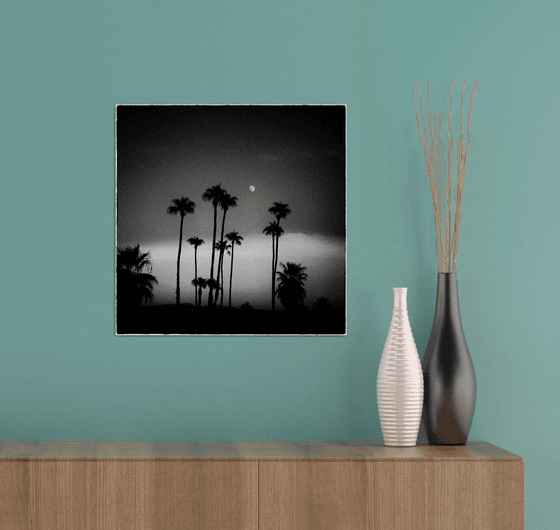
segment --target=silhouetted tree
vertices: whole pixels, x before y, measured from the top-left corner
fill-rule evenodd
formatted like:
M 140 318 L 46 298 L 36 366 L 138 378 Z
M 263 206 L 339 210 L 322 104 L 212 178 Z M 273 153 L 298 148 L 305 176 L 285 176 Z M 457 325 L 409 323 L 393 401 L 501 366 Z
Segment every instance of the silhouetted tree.
M 192 237 L 187 240 L 195 249 L 195 279 L 199 278 L 198 277 L 197 270 L 197 250 L 200 245 L 204 244 L 204 240 L 200 238 L 196 237 Z M 198 308 L 199 304 L 197 297 L 197 289 L 195 284 L 195 304 Z
M 271 221 L 263 231 L 265 235 L 272 235 L 272 296 L 271 294 L 272 302 L 272 310 L 275 311 L 276 283 L 276 269 L 275 271 L 276 263 L 276 242 L 283 232 L 283 228 L 278 225 L 278 221 Z
M 153 302 L 154 298 L 153 291 L 152 293 L 151 287 L 145 286 L 141 286 L 141 290 L 140 288 L 141 294 L 141 298 L 144 302 L 144 305 L 147 306 L 148 304 Z
M 268 211 L 275 216 L 279 228 L 280 226 L 280 220 L 286 217 L 291 213 L 291 211 L 288 206 L 288 204 L 282 203 L 274 202 L 272 207 Z M 279 243 L 279 238 L 283 230 L 275 238 L 276 242 L 274 267 L 274 277 L 276 277 L 278 267 Z M 275 310 L 275 302 L 273 298 L 273 310 Z
M 250 311 L 254 310 L 254 307 L 248 302 L 246 302 L 242 304 L 239 309 L 245 311 Z
M 211 201 L 214 210 L 213 234 L 210 279 L 213 280 L 214 276 L 215 247 L 216 242 L 217 220 L 217 208 L 220 203 L 221 197 L 225 192 L 220 183 L 207 189 L 202 196 L 203 201 Z M 213 288 L 209 286 L 208 306 L 211 307 L 212 303 Z
M 140 246 L 136 244 L 135 248 L 130 246 L 122 248 L 117 248 L 117 308 L 137 307 L 141 306 L 142 302 L 147 303 L 153 301 L 153 285 L 158 283 L 157 279 L 151 274 L 152 268 L 149 251 L 144 253 L 140 251 Z
M 172 199 L 172 205 L 168 207 L 167 212 L 169 214 L 180 214 L 180 228 L 179 245 L 177 261 L 176 288 L 176 304 L 180 305 L 180 263 L 182 244 L 183 223 L 185 215 L 188 213 L 194 213 L 195 203 L 186 197 L 182 197 L 179 199 Z
M 227 241 L 221 241 L 216 243 L 216 248 L 219 252 L 218 271 L 217 279 L 221 287 L 221 306 L 223 306 L 223 291 L 224 293 L 223 287 L 224 283 L 223 276 L 223 265 L 224 267 L 223 259 L 224 253 L 229 247 Z M 217 301 L 217 293 L 214 301 L 214 305 L 216 305 Z
M 306 295 L 304 284 L 308 280 L 308 275 L 304 272 L 307 268 L 300 264 L 296 264 L 288 261 L 287 264 L 280 263 L 284 271 L 277 273 L 278 277 L 278 285 L 276 293 L 281 302 L 284 309 L 290 311 L 295 309 L 302 305 Z
M 196 278 L 194 278 L 191 283 L 195 288 L 196 290 L 198 287 L 198 296 L 197 307 L 201 307 L 201 302 L 202 290 L 206 288 L 207 286 L 207 279 L 200 277 Z
M 215 295 L 213 298 L 209 297 L 208 303 L 208 307 L 213 307 L 215 304 L 219 293 L 220 285 L 220 284 L 218 280 L 219 279 L 211 278 L 207 280 L 207 285 L 209 289 L 213 292 L 215 291 Z
M 235 231 L 226 234 L 226 239 L 231 242 L 231 258 L 230 273 L 229 296 L 229 308 L 231 308 L 232 294 L 232 279 L 233 273 L 234 251 L 235 245 L 241 245 L 241 241 L 243 240 L 243 237 L 239 235 L 239 233 Z
M 220 242 L 224 242 L 225 221 L 227 212 L 229 208 L 233 208 L 237 206 L 238 198 L 233 196 L 228 193 L 224 191 L 224 192 L 220 200 L 220 205 L 222 209 L 223 213 L 222 221 Z M 222 268 L 221 273 L 223 276 L 223 254 L 226 249 L 225 245 L 220 248 L 220 255 L 219 261 Z M 221 299 L 221 304 L 223 307 L 223 290 L 222 288 Z M 221 283 L 223 288 L 223 277 Z
M 331 309 L 331 304 L 327 297 L 320 297 L 313 303 L 312 307 L 312 311 L 319 312 L 323 312 L 327 311 Z

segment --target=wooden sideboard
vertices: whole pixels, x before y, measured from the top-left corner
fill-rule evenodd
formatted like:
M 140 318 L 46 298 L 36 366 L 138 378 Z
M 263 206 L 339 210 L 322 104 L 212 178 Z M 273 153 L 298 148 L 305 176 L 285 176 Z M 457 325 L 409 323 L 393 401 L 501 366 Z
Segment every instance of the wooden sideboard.
M 445 529 L 500 530 L 524 530 L 525 509 L 524 464 L 523 458 L 485 442 L 470 442 L 465 446 L 384 447 L 383 442 L 0 442 L 0 530 L 211 530 L 441 530 Z

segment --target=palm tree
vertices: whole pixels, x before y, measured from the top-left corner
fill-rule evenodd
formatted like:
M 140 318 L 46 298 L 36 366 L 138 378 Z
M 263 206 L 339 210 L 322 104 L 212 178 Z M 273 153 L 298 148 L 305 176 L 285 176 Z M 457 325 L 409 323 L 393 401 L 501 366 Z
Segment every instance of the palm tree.
M 200 277 L 196 278 L 194 278 L 191 283 L 194 287 L 195 285 L 195 291 L 198 287 L 198 292 L 197 307 L 200 307 L 201 303 L 202 290 L 206 288 L 207 286 L 207 279 Z
M 195 247 L 195 279 L 199 278 L 198 277 L 197 270 L 197 250 L 200 245 L 204 244 L 204 240 L 200 238 L 196 237 L 192 237 L 187 240 L 191 245 Z M 198 308 L 197 290 L 195 284 L 195 304 Z
M 289 311 L 293 310 L 302 305 L 306 295 L 304 284 L 308 277 L 304 271 L 307 269 L 300 264 L 296 264 L 288 261 L 286 265 L 281 263 L 283 271 L 277 273 L 278 277 L 278 285 L 276 293 L 281 302 L 284 309 Z
M 149 252 L 141 253 L 139 243 L 134 247 L 129 246 L 123 248 L 117 247 L 117 270 L 124 270 L 128 272 L 137 274 L 143 271 L 144 268 L 151 272 L 152 265 Z
M 282 203 L 274 202 L 272 207 L 268 211 L 275 216 L 279 227 L 280 225 L 280 220 L 287 217 L 287 215 L 291 213 L 291 211 L 288 206 L 288 204 Z M 278 256 L 279 254 L 278 249 L 279 237 L 276 237 L 276 245 L 275 256 L 274 271 L 275 277 L 278 267 Z
M 239 235 L 239 233 L 235 231 L 226 234 L 226 239 L 231 242 L 231 258 L 230 273 L 229 296 L 229 308 L 231 308 L 231 301 L 232 281 L 233 269 L 234 251 L 235 245 L 241 245 L 241 241 L 243 240 L 243 237 Z
M 198 308 L 198 284 L 199 286 L 198 277 L 197 279 L 196 277 L 191 280 L 191 285 L 194 286 L 195 292 L 195 307 Z
M 279 225 L 277 221 L 271 221 L 268 226 L 263 229 L 263 234 L 272 236 L 272 310 L 275 311 L 275 296 L 276 272 L 275 268 L 276 264 L 276 249 L 277 247 L 275 243 L 284 231 Z
M 223 299 L 225 290 L 224 285 L 225 287 L 224 278 L 224 260 L 222 257 L 221 272 L 221 282 L 222 288 L 220 298 L 220 306 L 223 307 Z M 224 241 L 225 247 L 224 252 L 228 251 L 227 252 L 228 257 L 231 253 L 230 251 L 232 247 L 232 245 L 227 243 L 227 241 Z
M 153 285 L 158 283 L 157 279 L 151 274 L 152 269 L 152 265 L 149 252 L 144 253 L 140 251 L 140 246 L 117 248 L 117 302 L 119 307 L 139 307 L 143 300 L 146 304 L 153 299 Z
M 224 285 L 223 278 L 223 265 L 224 267 L 223 258 L 224 252 L 230 248 L 230 245 L 228 245 L 227 241 L 221 241 L 216 243 L 215 248 L 219 251 L 218 272 L 217 278 L 219 283 L 222 287 L 221 292 L 221 306 L 223 306 L 223 283 Z M 214 305 L 216 304 L 217 300 L 217 296 L 216 294 Z
M 211 278 L 206 281 L 208 287 L 211 291 L 212 292 L 216 292 L 215 298 L 209 297 L 208 306 L 212 308 L 215 304 L 218 296 L 218 292 L 220 288 L 220 284 L 218 280 L 214 278 Z
M 220 200 L 220 205 L 223 211 L 222 223 L 221 232 L 220 242 L 224 242 L 225 221 L 227 212 L 229 208 L 233 208 L 237 206 L 237 202 L 238 198 L 233 196 L 228 193 L 224 191 L 224 192 Z M 219 262 L 223 265 L 223 255 L 225 247 L 220 249 Z M 223 290 L 222 295 L 223 297 Z
M 142 285 L 140 288 L 140 296 L 142 301 L 144 301 L 144 305 L 147 307 L 148 303 L 152 303 L 154 299 L 153 291 L 153 287 L 150 285 L 145 284 L 147 285 Z
M 214 271 L 215 249 L 217 225 L 217 208 L 222 196 L 225 192 L 220 183 L 207 189 L 202 196 L 203 201 L 211 201 L 214 209 L 213 237 L 210 279 L 214 280 Z M 210 285 L 209 290 L 208 305 L 211 306 L 213 290 Z
M 172 199 L 172 205 L 168 207 L 167 212 L 169 214 L 180 214 L 181 218 L 180 223 L 180 231 L 178 255 L 177 260 L 176 295 L 176 304 L 180 305 L 180 261 L 182 245 L 183 222 L 184 218 L 187 213 L 194 213 L 195 203 L 186 197 L 182 197 L 179 199 Z

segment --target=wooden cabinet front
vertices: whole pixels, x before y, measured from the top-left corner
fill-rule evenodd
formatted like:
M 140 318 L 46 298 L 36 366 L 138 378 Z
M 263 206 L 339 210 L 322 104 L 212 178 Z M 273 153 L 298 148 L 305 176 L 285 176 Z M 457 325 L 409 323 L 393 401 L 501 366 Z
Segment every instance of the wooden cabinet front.
M 406 448 L 386 447 L 379 442 L 22 442 L 0 442 L 0 530 L 229 530 L 436 530 L 450 528 L 457 530 L 524 530 L 525 465 L 522 458 L 485 442 L 470 442 L 465 446 L 419 446 Z
M 331 530 L 428 530 L 450 528 L 461 530 L 524 530 L 524 462 L 460 461 L 397 461 L 283 462 L 261 462 L 259 469 L 259 530 Z
M 460 461 L 408 461 L 377 462 L 368 462 L 369 512 L 370 530 L 391 530 L 396 528 L 425 530 L 451 528 L 462 530 L 524 530 L 524 462 Z
M 341 461 L 337 462 L 293 462 L 265 462 L 259 464 L 259 530 L 303 530 L 307 529 L 336 530 L 367 530 L 367 488 L 368 482 L 366 462 Z
M 177 529 L 258 530 L 257 511 L 257 462 L 205 462 L 154 460 L 132 461 L 36 461 L 0 462 L 0 529 L 21 530 L 111 530 L 132 529 L 136 530 Z

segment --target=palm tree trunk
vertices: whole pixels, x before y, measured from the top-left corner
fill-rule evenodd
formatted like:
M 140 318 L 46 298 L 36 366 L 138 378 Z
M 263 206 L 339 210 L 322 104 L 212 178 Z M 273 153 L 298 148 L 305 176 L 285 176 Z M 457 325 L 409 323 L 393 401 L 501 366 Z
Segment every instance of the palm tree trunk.
M 214 268 L 215 252 L 216 228 L 217 230 L 217 203 L 214 206 L 214 216 L 213 237 L 212 254 L 211 263 L 211 267 L 210 278 L 213 279 Z M 209 287 L 208 306 L 211 307 L 212 303 L 212 297 L 213 291 L 212 287 Z
M 224 250 L 222 250 L 221 263 L 220 269 L 221 269 L 221 297 L 221 307 L 223 307 L 224 289 L 224 264 L 225 260 L 224 255 Z
M 220 254 L 218 262 L 217 273 L 217 278 L 218 286 L 217 291 L 215 295 L 214 302 L 214 306 L 218 305 L 217 304 L 218 298 L 220 292 L 220 288 L 222 288 L 222 293 L 223 291 L 223 283 L 221 278 L 222 274 L 222 252 L 220 249 Z
M 197 271 L 197 250 L 198 246 L 195 246 L 195 278 L 198 278 Z M 195 292 L 195 307 L 198 307 L 197 291 L 197 287 L 196 285 L 194 286 Z
M 218 285 L 212 302 L 214 308 L 217 304 L 218 299 L 219 295 L 220 281 L 221 261 L 221 251 L 218 257 L 217 270 L 216 280 Z
M 275 237 L 273 233 L 272 238 L 272 310 L 275 311 Z
M 232 295 L 231 294 L 232 284 L 233 264 L 234 253 L 235 241 L 232 241 L 231 257 L 230 274 L 229 295 L 229 308 L 231 308 L 231 299 Z
M 224 250 L 222 247 L 220 250 L 220 257 L 222 280 L 221 284 L 222 288 L 221 295 L 221 305 L 223 308 L 223 256 Z M 227 207 L 224 211 L 222 220 L 221 237 L 220 241 L 223 246 L 224 237 L 225 221 L 227 211 Z
M 275 263 L 274 267 L 275 271 L 275 275 L 276 275 L 278 267 L 278 263 L 279 247 L 279 236 L 280 238 L 279 234 L 276 238 L 276 246 Z M 278 229 L 280 226 L 280 219 L 278 219 Z
M 222 249 L 221 269 L 221 287 L 220 300 L 220 305 L 223 309 L 224 286 L 224 277 L 223 279 L 224 273 L 224 264 L 223 251 Z
M 176 304 L 179 305 L 180 303 L 180 261 L 182 245 L 183 221 L 185 217 L 181 216 L 180 229 L 179 247 L 178 252 L 177 264 L 176 285 Z
M 279 239 L 280 235 L 279 233 L 276 237 L 276 245 L 275 254 L 274 273 L 274 277 L 276 281 L 278 264 L 279 246 Z
M 276 279 L 278 263 L 278 257 L 279 251 L 278 253 L 279 242 L 280 232 L 276 237 L 276 248 L 275 252 L 274 273 L 274 279 Z M 278 229 L 280 226 L 280 220 L 278 217 L 277 222 Z M 274 299 L 274 311 L 275 309 L 275 297 Z

